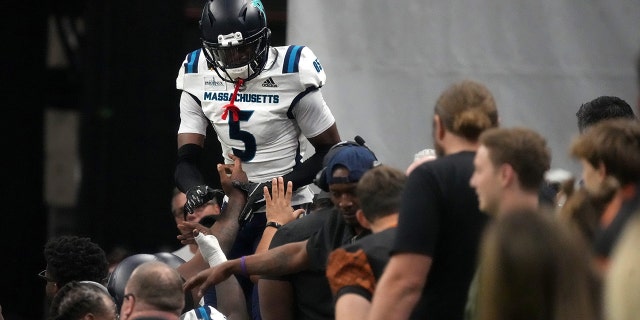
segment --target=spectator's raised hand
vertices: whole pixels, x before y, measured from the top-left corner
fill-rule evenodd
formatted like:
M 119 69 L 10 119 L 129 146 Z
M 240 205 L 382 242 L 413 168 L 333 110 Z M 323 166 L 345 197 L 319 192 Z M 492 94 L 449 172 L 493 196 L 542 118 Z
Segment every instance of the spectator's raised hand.
M 208 234 L 210 229 L 196 222 L 182 221 L 177 226 L 181 234 L 176 237 L 183 244 L 192 244 L 196 243 L 194 236 L 194 231 L 197 231 L 201 233 Z
M 291 181 L 287 182 L 286 187 L 282 177 L 272 179 L 271 195 L 267 186 L 263 187 L 264 196 L 266 203 L 266 218 L 268 222 L 272 221 L 282 225 L 297 219 L 299 215 L 305 212 L 302 208 L 294 211 L 291 205 L 291 201 L 293 190 L 293 186 Z

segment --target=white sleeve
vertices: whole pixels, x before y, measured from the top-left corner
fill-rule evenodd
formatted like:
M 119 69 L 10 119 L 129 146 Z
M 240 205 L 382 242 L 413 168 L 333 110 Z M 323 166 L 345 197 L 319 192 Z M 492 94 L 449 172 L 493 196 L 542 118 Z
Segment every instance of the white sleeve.
M 320 88 L 326 83 L 326 75 L 324 70 L 317 57 L 309 47 L 302 47 L 300 59 L 298 65 L 300 81 L 306 87 L 312 86 Z
M 324 100 L 320 89 L 316 89 L 311 91 L 301 98 L 295 106 L 293 106 L 292 112 L 303 134 L 307 138 L 312 138 L 322 133 L 335 123 L 335 118 Z
M 209 121 L 204 114 L 200 105 L 196 99 L 186 92 L 183 91 L 180 98 L 180 124 L 178 133 L 196 133 L 206 135 L 206 131 Z

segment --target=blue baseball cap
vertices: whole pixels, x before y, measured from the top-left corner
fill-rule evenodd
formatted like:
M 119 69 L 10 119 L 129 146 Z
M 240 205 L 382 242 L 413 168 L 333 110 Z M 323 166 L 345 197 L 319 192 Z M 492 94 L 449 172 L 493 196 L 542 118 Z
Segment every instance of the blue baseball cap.
M 341 183 L 351 183 L 358 182 L 365 172 L 377 165 L 378 165 L 378 161 L 374 154 L 367 147 L 354 145 L 349 145 L 341 148 L 329 161 L 326 167 L 325 173 L 325 177 L 328 184 Z M 333 178 L 332 173 L 337 166 L 344 166 L 349 172 L 348 178 Z

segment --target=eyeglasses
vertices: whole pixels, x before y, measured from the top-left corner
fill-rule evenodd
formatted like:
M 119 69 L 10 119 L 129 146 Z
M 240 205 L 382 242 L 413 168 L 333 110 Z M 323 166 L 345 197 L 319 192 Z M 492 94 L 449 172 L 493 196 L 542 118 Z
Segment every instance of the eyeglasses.
M 125 294 L 123 297 L 123 299 L 129 300 L 127 299 L 132 298 L 135 300 L 135 295 L 132 293 L 127 293 L 129 294 Z
M 42 270 L 40 273 L 36 274 L 41 278 L 45 280 L 47 282 L 56 282 L 56 281 L 46 276 L 46 271 L 48 270 L 44 269 L 46 270 Z

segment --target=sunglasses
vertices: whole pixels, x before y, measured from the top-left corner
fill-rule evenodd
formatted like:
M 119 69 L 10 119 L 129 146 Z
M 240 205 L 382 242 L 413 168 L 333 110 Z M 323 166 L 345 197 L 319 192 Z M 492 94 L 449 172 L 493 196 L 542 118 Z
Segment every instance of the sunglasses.
M 39 277 L 43 279 L 47 282 L 52 282 L 52 283 L 56 282 L 56 281 L 46 276 L 46 270 L 47 269 L 43 270 L 37 274 Z

